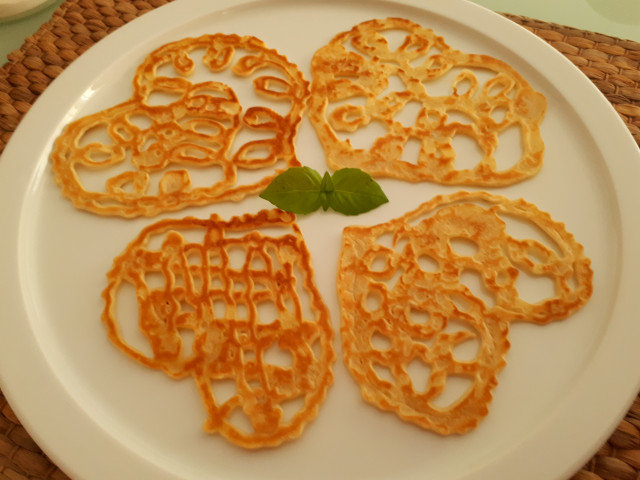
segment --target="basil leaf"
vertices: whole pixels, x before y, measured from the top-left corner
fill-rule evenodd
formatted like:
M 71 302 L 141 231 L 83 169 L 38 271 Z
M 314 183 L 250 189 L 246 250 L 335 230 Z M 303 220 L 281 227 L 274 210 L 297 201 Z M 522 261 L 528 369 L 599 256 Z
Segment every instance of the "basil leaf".
M 329 207 L 328 193 L 333 191 L 333 185 L 332 181 L 331 176 L 329 172 L 325 172 L 320 186 L 321 190 L 321 194 L 320 198 L 322 207 L 325 212 Z
M 368 174 L 357 168 L 346 168 L 338 170 L 334 173 L 331 179 L 332 181 L 333 191 L 327 192 L 329 204 L 332 209 L 346 215 L 355 215 L 369 211 L 387 202 L 388 199 L 377 182 Z
M 270 202 L 280 209 L 297 214 L 305 214 L 310 213 L 318 209 L 321 205 L 321 187 L 322 179 L 319 173 L 308 167 L 292 167 L 275 177 L 267 187 L 260 195 L 260 197 Z
M 355 215 L 369 211 L 389 201 L 379 185 L 374 181 L 370 175 L 357 168 L 347 168 L 336 171 L 333 176 L 327 172 L 321 177 L 318 172 L 308 167 L 292 167 L 274 178 L 267 188 L 259 196 L 270 202 L 280 209 L 298 214 L 308 214 L 322 207 L 325 211 L 329 208 L 347 215 Z

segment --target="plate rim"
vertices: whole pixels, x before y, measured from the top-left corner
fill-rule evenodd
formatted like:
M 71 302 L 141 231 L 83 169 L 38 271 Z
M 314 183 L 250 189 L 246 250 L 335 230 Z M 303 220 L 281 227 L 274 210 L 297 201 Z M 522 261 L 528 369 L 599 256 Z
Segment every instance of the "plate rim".
M 5 335 L 12 325 L 5 321 L 0 324 L 0 386 L 16 415 L 36 442 L 61 469 L 74 477 L 85 478 L 91 473 L 91 478 L 124 478 L 100 448 L 103 459 L 97 472 L 95 459 L 88 456 L 78 459 L 76 452 L 83 450 L 87 434 L 100 441 L 104 448 L 131 459 L 126 468 L 127 475 L 145 475 L 154 478 L 174 478 L 173 473 L 162 470 L 147 459 L 134 455 L 82 411 L 74 424 L 75 432 L 65 432 L 62 442 L 58 434 L 62 421 L 69 414 L 78 415 L 78 410 L 37 344 L 37 339 L 29 337 L 31 330 L 27 321 L 19 326 L 19 336 Z M 610 167 L 621 223 L 621 257 L 626 261 L 621 265 L 620 278 L 631 277 L 632 272 L 624 252 L 633 252 L 633 237 L 640 235 L 640 220 L 632 220 L 633 206 L 639 204 L 633 179 L 640 175 L 640 151 L 625 124 L 596 86 L 563 55 L 534 34 L 496 13 L 465 0 L 452 0 L 445 2 L 412 0 L 383 1 L 377 3 L 407 5 L 455 20 L 473 17 L 483 24 L 489 38 L 514 39 L 525 44 L 522 48 L 531 48 L 542 53 L 535 58 L 526 58 L 530 65 L 540 73 L 552 67 L 570 69 L 575 73 L 571 91 L 567 92 L 565 82 L 554 86 L 570 98 L 578 98 L 587 93 L 588 107 L 604 127 L 593 139 L 601 149 L 606 141 L 615 144 L 621 154 L 613 158 L 606 156 L 606 164 Z M 0 160 L 0 177 L 19 178 L 12 184 L 29 186 L 34 176 L 33 170 L 17 164 L 14 158 L 29 139 L 29 131 L 37 131 L 50 104 L 60 104 L 55 95 L 68 83 L 67 78 L 94 79 L 87 66 L 97 57 L 117 61 L 117 46 L 137 39 L 137 28 L 145 22 L 148 28 L 156 25 L 167 30 L 165 19 L 171 17 L 175 26 L 192 18 L 198 6 L 207 7 L 207 13 L 220 12 L 228 8 L 249 7 L 253 4 L 272 2 L 284 3 L 280 0 L 215 0 L 175 0 L 128 23 L 93 46 L 62 72 L 37 100 L 13 134 Z M 570 474 L 582 465 L 608 437 L 628 409 L 640 388 L 640 373 L 633 386 L 616 383 L 615 402 L 601 395 L 589 405 L 588 413 L 594 414 L 606 428 L 599 428 L 600 434 L 579 440 L 581 453 L 574 453 L 570 462 L 558 465 L 558 459 L 538 458 L 534 435 L 530 435 L 513 450 L 503 456 L 535 472 L 542 467 L 561 476 Z M 22 298 L 26 288 L 19 264 L 20 252 L 27 248 L 19 235 L 1 240 L 2 252 L 19 252 L 9 259 L 1 252 L 5 267 L 0 275 L 5 295 L 16 299 Z M 633 358 L 640 364 L 640 349 L 632 349 L 635 336 L 616 333 L 620 328 L 631 321 L 631 314 L 626 321 L 611 322 L 589 366 L 603 374 L 607 374 L 607 367 L 622 361 L 602 363 L 602 349 L 606 337 L 616 334 L 619 340 L 627 340 L 618 349 L 632 352 L 636 357 L 625 358 L 625 365 Z M 561 405 L 535 431 L 541 431 L 557 418 L 559 410 L 574 418 L 578 413 L 570 409 L 571 401 L 590 390 L 587 375 L 584 371 Z M 620 318 L 620 310 L 630 312 L 637 307 L 631 282 L 621 281 L 611 317 Z M 27 353 L 38 363 L 39 374 L 25 382 L 11 362 Z M 27 188 L 19 197 L 18 207 L 8 212 L 5 222 L 17 226 L 17 232 L 23 231 L 22 207 L 31 189 Z M 41 396 L 37 392 L 45 387 L 50 401 L 55 400 L 55 415 L 37 411 Z M 505 473 L 503 466 L 492 464 L 466 478 L 484 478 Z M 16 318 L 27 313 L 28 307 L 17 302 L 8 307 L 6 318 Z M 560 448 L 567 436 L 558 436 L 546 446 Z M 640 257 L 631 255 L 632 266 L 640 267 Z M 605 422 L 601 414 L 603 408 L 610 412 Z M 548 62 L 544 69 L 540 68 L 543 62 Z

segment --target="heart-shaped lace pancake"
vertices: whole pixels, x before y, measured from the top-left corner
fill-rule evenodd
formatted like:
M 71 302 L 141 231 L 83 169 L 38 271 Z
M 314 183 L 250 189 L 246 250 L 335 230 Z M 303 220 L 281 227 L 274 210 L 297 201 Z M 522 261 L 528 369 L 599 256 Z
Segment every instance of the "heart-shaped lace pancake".
M 365 400 L 382 409 L 392 411 L 404 419 L 442 434 L 463 433 L 474 428 L 487 413 L 499 372 L 505 365 L 504 356 L 509 348 L 508 333 L 511 322 L 524 321 L 543 324 L 565 318 L 583 306 L 591 296 L 593 272 L 581 246 L 564 227 L 532 204 L 482 192 L 459 192 L 437 197 L 402 217 L 373 227 L 355 226 L 345 228 L 339 265 L 338 286 L 342 320 L 341 329 L 345 362 L 360 387 Z M 523 275 L 554 282 L 553 293 L 535 301 L 525 300 L 519 280 Z M 539 238 L 517 238 L 509 233 L 507 225 L 514 221 L 527 223 Z M 458 396 L 443 395 L 450 386 L 458 389 Z M 467 280 L 469 274 L 479 280 L 480 290 Z
M 308 83 L 295 65 L 254 37 L 216 34 L 184 39 L 163 46 L 151 53 L 137 69 L 133 82 L 134 94 L 127 101 L 69 123 L 56 141 L 51 157 L 56 181 L 75 206 L 101 215 L 149 216 L 190 206 L 229 200 L 236 201 L 263 190 L 278 173 L 291 166 L 299 166 L 294 149 L 294 140 L 309 92 Z M 245 84 L 250 92 L 243 100 L 228 83 Z
M 208 221 L 189 217 L 179 220 L 163 220 L 144 229 L 115 260 L 113 268 L 107 275 L 109 284 L 102 294 L 106 303 L 102 318 L 111 341 L 128 356 L 147 367 L 161 370 L 173 379 L 190 377 L 195 381 L 206 411 L 207 419 L 203 427 L 208 433 L 219 433 L 232 442 L 246 448 L 270 447 L 298 437 L 305 426 L 315 417 L 333 379 L 332 366 L 335 356 L 332 345 L 333 333 L 328 312 L 314 283 L 310 256 L 293 215 L 278 211 L 262 211 L 255 215 L 246 215 L 225 221 L 214 215 Z M 138 314 L 118 315 L 118 300 L 126 288 L 135 292 Z M 126 324 L 137 324 L 144 339 L 141 345 L 124 336 Z
M 490 56 L 466 53 L 453 49 L 431 30 L 404 19 L 390 18 L 364 22 L 337 36 L 315 53 L 312 62 L 312 80 L 309 115 L 324 149 L 330 168 L 359 167 L 375 177 L 390 177 L 412 182 L 428 181 L 446 184 L 493 186 L 512 184 L 535 175 L 542 166 L 544 147 L 539 127 L 546 109 L 546 98 L 534 90 L 520 74 L 506 63 Z M 514 156 L 510 142 L 504 151 L 511 160 L 498 162 L 496 152 L 501 148 L 503 133 L 519 137 L 518 151 Z M 457 140 L 475 145 L 472 159 L 456 151 Z M 402 38 L 396 47 L 389 37 L 391 33 Z M 412 143 L 411 154 L 404 153 Z

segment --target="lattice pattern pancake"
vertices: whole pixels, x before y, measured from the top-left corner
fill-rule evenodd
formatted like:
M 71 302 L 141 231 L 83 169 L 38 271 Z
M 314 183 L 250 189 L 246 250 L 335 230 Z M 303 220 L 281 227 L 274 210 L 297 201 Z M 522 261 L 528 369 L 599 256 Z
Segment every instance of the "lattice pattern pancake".
M 236 201 L 263 190 L 277 174 L 290 166 L 299 166 L 293 143 L 309 92 L 308 84 L 295 65 L 254 37 L 216 34 L 184 39 L 163 46 L 151 53 L 137 69 L 133 82 L 134 94 L 128 101 L 70 123 L 57 140 L 51 157 L 56 181 L 64 194 L 79 208 L 103 215 L 151 216 L 161 212 L 226 200 Z M 257 99 L 248 98 L 254 106 L 241 105 L 237 93 L 221 79 L 230 74 L 245 81 Z M 247 132 L 250 139 L 240 146 L 239 132 Z
M 109 283 L 102 295 L 106 303 L 102 318 L 112 342 L 130 357 L 148 367 L 161 370 L 174 379 L 192 377 L 196 383 L 208 416 L 203 428 L 209 433 L 219 433 L 235 444 L 248 448 L 275 446 L 300 435 L 305 425 L 315 417 L 333 379 L 332 366 L 335 356 L 332 345 L 333 333 L 327 310 L 314 283 L 311 259 L 293 215 L 273 209 L 224 221 L 215 215 L 206 221 L 190 217 L 180 220 L 163 220 L 145 228 L 115 261 L 113 268 L 107 275 Z M 117 318 L 117 298 L 121 288 L 135 288 L 140 318 Z M 122 335 L 124 322 L 136 322 L 151 347 L 152 354 L 145 354 Z M 159 285 L 150 283 L 154 275 L 163 279 Z M 231 396 L 226 389 L 230 382 L 236 386 Z M 238 415 L 251 426 L 243 426 L 234 415 Z M 187 344 L 188 337 L 193 338 L 192 347 Z M 223 384 L 226 398 L 221 397 Z
M 546 109 L 546 98 L 534 90 L 520 74 L 507 64 L 490 56 L 465 53 L 452 48 L 431 30 L 404 19 L 391 18 L 364 22 L 337 36 L 315 53 L 312 62 L 312 82 L 309 115 L 324 148 L 330 168 L 358 167 L 377 177 L 390 177 L 412 182 L 429 181 L 445 184 L 495 186 L 511 184 L 535 175 L 542 166 L 544 147 L 539 128 Z M 496 163 L 496 152 L 500 144 L 500 136 L 511 127 L 518 128 L 523 152 L 506 168 Z M 458 159 L 453 143 L 457 137 L 476 144 L 480 153 L 473 168 L 469 159 Z M 366 132 L 370 128 L 368 135 L 376 137 L 366 146 L 353 145 L 350 138 L 356 133 Z M 402 155 L 411 140 L 420 144 L 413 159 Z M 402 31 L 403 39 L 398 47 L 393 46 L 387 36 Z M 449 87 L 446 93 L 436 91 L 436 84 L 447 80 Z M 401 118 L 405 110 L 412 113 L 411 119 Z M 374 126 L 385 132 L 376 136 Z M 394 81 L 402 85 L 395 88 Z
M 508 333 L 511 321 L 523 321 L 543 324 L 565 318 L 585 304 L 592 294 L 592 269 L 582 247 L 564 227 L 530 203 L 481 192 L 473 193 L 460 192 L 437 197 L 399 218 L 373 227 L 352 226 L 345 229 L 339 265 L 338 288 L 342 318 L 341 330 L 345 362 L 360 387 L 365 400 L 381 409 L 393 411 L 404 419 L 442 434 L 463 433 L 475 427 L 488 412 L 492 388 L 497 385 L 497 374 L 505 365 L 504 356 L 509 348 Z M 533 303 L 523 300 L 517 279 L 524 274 L 553 280 L 555 294 Z M 525 221 L 540 232 L 540 239 L 520 239 L 508 234 L 506 227 L 511 221 Z M 438 400 L 450 381 L 464 380 L 469 387 L 456 398 L 442 404 Z M 486 298 L 462 282 L 466 272 L 479 276 Z M 423 384 L 414 384 L 410 374 L 411 364 L 430 372 Z M 460 358 L 461 346 L 468 340 L 476 341 L 477 351 Z M 467 242 L 465 251 L 458 242 Z

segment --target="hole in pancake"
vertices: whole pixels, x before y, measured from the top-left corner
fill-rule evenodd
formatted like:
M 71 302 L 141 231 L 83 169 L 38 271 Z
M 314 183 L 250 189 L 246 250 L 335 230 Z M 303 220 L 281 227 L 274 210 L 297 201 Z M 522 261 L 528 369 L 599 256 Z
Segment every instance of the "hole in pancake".
M 198 122 L 197 119 L 191 126 L 192 130 L 198 133 L 212 137 L 216 137 L 222 133 L 223 129 L 219 124 L 215 123 L 207 123 L 203 121 Z
M 144 355 L 149 358 L 153 358 L 154 354 L 148 339 L 141 331 L 139 327 L 139 305 L 134 285 L 127 281 L 122 281 L 119 286 L 114 297 L 115 301 L 113 313 L 114 319 L 120 330 L 120 335 L 124 343 L 134 348 Z
M 214 318 L 221 319 L 226 317 L 226 311 L 227 307 L 226 303 L 222 300 L 220 300 L 216 299 L 211 302 L 212 306 L 213 314 Z
M 114 143 L 111 138 L 109 134 L 107 129 L 109 124 L 106 123 L 99 123 L 86 130 L 76 141 L 79 147 L 84 147 L 92 143 L 99 143 L 103 145 L 111 145 Z
M 376 242 L 380 245 L 385 247 L 389 249 L 393 249 L 394 248 L 393 244 L 394 234 L 390 232 L 386 232 L 376 237 Z
M 237 290 L 238 291 L 243 291 L 245 287 L 244 282 L 237 280 L 233 280 L 233 289 Z
M 414 126 L 419 115 L 424 107 L 422 103 L 414 100 L 407 102 L 401 110 L 394 115 L 394 120 L 400 123 L 406 127 L 410 127 Z
M 165 277 L 163 273 L 158 271 L 146 271 L 144 275 L 145 282 L 149 290 L 149 291 L 158 290 L 164 290 L 166 287 L 166 281 Z
M 190 248 L 185 248 L 185 253 L 187 264 L 190 265 L 198 266 L 202 265 L 202 250 L 198 248 L 188 247 Z
M 111 152 L 107 152 L 94 150 L 89 153 L 88 156 L 91 161 L 92 162 L 98 164 L 106 163 L 108 160 L 112 158 L 112 156 Z
M 254 169 L 242 168 L 238 168 L 236 172 L 236 184 L 238 187 L 252 185 L 256 185 L 263 184 L 265 188 L 270 182 L 268 179 L 275 177 L 277 171 L 284 171 L 287 167 L 285 160 L 280 160 L 266 167 Z
M 245 265 L 246 259 L 246 252 L 244 247 L 235 245 L 227 248 L 228 262 L 228 267 L 234 270 L 241 271 Z
M 420 155 L 422 147 L 422 141 L 414 137 L 409 137 L 403 148 L 402 154 L 399 160 L 404 162 L 409 163 L 416 165 L 419 163 Z
M 464 399 L 470 391 L 474 383 L 472 379 L 466 376 L 456 375 L 448 375 L 446 381 L 444 391 L 438 396 L 431 400 L 431 404 L 438 408 L 446 408 L 451 406 L 460 400 Z
M 183 148 L 180 153 L 185 157 L 189 159 L 198 160 L 202 160 L 208 157 L 208 152 L 202 149 L 195 148 L 191 147 Z
M 234 408 L 228 417 L 228 422 L 233 428 L 242 433 L 246 434 L 250 434 L 255 431 L 252 424 L 250 420 L 241 408 Z
M 200 77 L 196 74 L 190 80 L 195 83 L 201 81 L 214 81 L 223 83 L 232 89 L 244 111 L 251 107 L 258 106 L 266 107 L 274 111 L 284 117 L 290 113 L 292 105 L 291 101 L 285 97 L 283 98 L 275 98 L 265 92 L 261 92 L 257 91 L 253 81 L 260 77 L 274 77 L 285 82 L 292 82 L 284 71 L 279 68 L 265 64 L 265 65 L 255 69 L 252 73 L 246 76 L 236 74 L 232 71 L 238 64 L 241 59 L 246 56 L 254 56 L 261 54 L 254 52 L 249 52 L 241 48 L 236 48 L 235 54 L 231 63 L 232 67 L 223 70 L 219 72 L 210 72 L 207 68 L 204 75 Z M 276 83 L 274 82 L 267 82 L 272 86 Z M 263 82 L 259 81 L 259 85 Z
M 422 310 L 411 308 L 409 315 L 409 319 L 411 323 L 419 325 L 426 325 L 429 323 L 431 315 L 430 312 Z
M 453 67 L 445 73 L 435 78 L 426 80 L 423 84 L 424 84 L 426 91 L 429 96 L 449 96 L 453 94 L 453 88 L 456 78 L 464 70 L 470 71 L 476 78 L 478 82 L 478 91 L 481 91 L 482 85 L 495 76 L 494 72 L 488 69 L 460 67 Z
M 283 417 L 281 423 L 291 423 L 296 414 L 300 412 L 304 409 L 305 403 L 305 396 L 301 396 L 291 399 L 287 399 L 280 402 L 280 406 L 283 412 Z
M 519 297 L 524 301 L 531 304 L 535 304 L 544 301 L 553 297 L 556 295 L 555 284 L 554 280 L 548 276 L 544 275 L 534 275 L 522 269 L 518 269 L 519 274 L 516 280 L 515 284 Z
M 431 374 L 431 367 L 420 358 L 415 358 L 406 365 L 406 370 L 411 379 L 413 390 L 418 393 L 426 391 L 429 384 L 429 378 Z
M 335 121 L 338 120 L 342 120 L 343 122 L 361 124 L 365 122 L 366 112 L 366 106 L 368 99 L 368 97 L 360 95 L 350 96 L 346 98 L 329 102 L 327 107 L 326 114 L 330 121 L 332 127 L 336 130 L 340 130 L 346 127 L 342 127 Z M 338 117 L 334 120 L 334 115 Z
M 403 253 L 406 247 L 410 243 L 409 238 L 405 237 L 401 237 L 396 240 L 394 250 L 400 253 Z
M 523 155 L 522 136 L 521 129 L 518 124 L 512 124 L 498 134 L 498 144 L 496 149 L 493 154 L 497 171 L 507 170 L 511 168 L 520 161 Z
M 431 273 L 438 271 L 440 267 L 438 261 L 434 258 L 425 254 L 421 254 L 423 255 L 418 256 L 417 260 L 418 266 L 419 264 L 420 269 L 426 272 Z
M 203 279 L 201 275 L 200 274 L 194 275 L 196 274 L 192 275 L 192 279 L 194 292 L 201 292 L 204 285 Z
M 534 223 L 518 216 L 502 212 L 498 212 L 497 214 L 505 223 L 507 235 L 518 240 L 528 239 L 535 240 L 549 249 L 554 251 L 561 257 L 563 257 L 562 253 L 556 242 L 543 230 Z
M 392 345 L 390 338 L 384 335 L 377 330 L 373 332 L 371 337 L 370 342 L 373 348 L 380 351 L 389 350 Z
M 381 33 L 387 41 L 389 52 L 395 52 L 405 41 L 408 33 L 406 30 L 398 29 L 388 29 L 390 30 L 385 30 Z
M 270 130 L 261 131 L 244 126 L 237 131 L 232 143 L 227 152 L 226 158 L 231 159 L 236 155 L 241 147 L 250 142 L 258 140 L 270 140 L 274 138 L 274 132 Z
M 364 53 L 353 44 L 353 38 L 348 36 L 347 40 L 342 43 L 341 44 L 348 53 L 354 53 L 360 56 L 362 56 L 366 57 Z M 340 76 L 339 74 L 336 76 Z
M 455 318 L 451 318 L 447 320 L 447 325 L 443 332 L 448 333 L 464 332 L 470 334 L 468 339 L 456 344 L 453 348 L 453 353 L 454 357 L 457 361 L 470 362 L 476 358 L 480 350 L 480 337 L 476 329 L 468 323 Z
M 374 312 L 381 308 L 382 303 L 382 299 L 380 295 L 377 291 L 368 291 L 365 302 L 366 308 L 369 312 Z
M 264 259 L 263 258 L 259 253 L 255 252 L 254 252 L 251 259 L 250 265 L 250 269 L 256 271 L 265 271 L 267 270 L 267 266 Z
M 367 150 L 371 148 L 377 139 L 383 137 L 388 133 L 388 129 L 385 124 L 380 121 L 372 120 L 371 122 L 359 128 L 354 132 L 335 132 L 340 139 L 344 141 L 348 141 L 353 149 L 362 149 Z
M 235 319 L 238 320 L 244 320 L 248 319 L 249 311 L 247 305 L 243 303 L 236 303 L 235 308 Z
M 147 97 L 142 100 L 146 105 L 153 106 L 166 106 L 177 102 L 181 100 L 184 94 L 180 92 L 176 92 L 165 90 L 158 89 L 150 92 Z
M 184 277 L 181 273 L 174 272 L 173 285 L 174 289 L 176 287 L 185 288 L 186 286 L 185 282 Z
M 446 114 L 447 115 L 446 122 L 447 124 L 458 123 L 462 124 L 467 125 L 473 124 L 475 122 L 473 118 L 468 114 L 464 112 L 457 110 L 448 110 Z
M 497 107 L 493 109 L 492 108 L 490 115 L 494 122 L 499 123 L 497 124 L 502 123 L 505 119 L 508 112 L 508 109 L 504 107 Z
M 211 381 L 212 390 L 215 400 L 216 404 L 219 406 L 225 403 L 234 396 L 238 393 L 237 390 L 236 381 L 233 379 L 215 379 Z
M 147 237 L 147 240 L 145 248 L 150 251 L 162 251 L 162 246 L 166 239 L 168 234 L 175 234 L 180 235 L 180 233 L 175 230 L 170 230 L 167 232 L 160 232 L 156 231 Z
M 302 315 L 305 320 L 316 320 L 314 311 L 312 308 L 312 297 L 304 287 L 306 272 L 300 268 L 297 262 L 293 266 L 293 271 L 295 283 L 295 289 L 300 305 Z
M 177 232 L 183 239 L 185 244 L 198 244 L 202 243 L 205 230 L 198 226 L 190 228 L 186 227 L 181 228 L 179 232 Z
M 449 243 L 452 249 L 457 255 L 465 257 L 472 257 L 478 252 L 479 248 L 476 242 L 472 240 L 465 237 L 453 237 L 449 239 Z
M 475 270 L 465 269 L 461 274 L 459 280 L 461 284 L 467 287 L 476 298 L 482 300 L 487 307 L 492 308 L 495 304 L 496 300 L 494 295 L 486 286 L 479 272 Z
M 219 183 L 225 180 L 223 168 L 219 165 L 208 165 L 201 167 L 191 167 L 187 169 L 191 180 L 191 188 L 210 188 Z
M 262 357 L 264 363 L 282 368 L 293 368 L 293 357 L 290 351 L 282 349 L 275 343 L 266 349 L 262 351 Z
M 257 317 L 256 319 L 259 324 L 270 324 L 274 322 L 279 316 L 279 312 L 276 305 L 272 300 L 267 300 L 256 303 Z
M 141 130 L 146 130 L 150 128 L 154 123 L 152 118 L 142 113 L 132 114 L 127 116 L 127 120 L 132 124 Z
M 387 82 L 388 82 L 387 86 L 383 91 L 378 94 L 378 97 L 384 97 L 393 92 L 402 92 L 406 90 L 406 86 L 404 82 L 398 75 L 392 74 L 387 77 Z
M 395 385 L 395 379 L 392 373 L 389 368 L 389 367 L 382 365 L 378 363 L 372 363 L 372 367 L 376 375 L 380 380 L 389 382 Z
M 380 253 L 375 256 L 372 260 L 369 266 L 369 269 L 374 272 L 381 272 L 387 269 L 388 265 L 388 259 L 386 255 Z
M 266 247 L 267 254 L 274 272 L 282 269 L 282 264 L 280 260 L 277 248 L 270 245 Z
M 195 338 L 195 332 L 191 329 L 180 329 L 180 336 L 182 344 L 182 350 L 181 352 L 183 356 L 188 356 L 192 355 L 193 351 L 193 346 Z
M 82 187 L 88 191 L 93 192 L 106 192 L 106 184 L 108 180 L 128 172 L 136 171 L 136 167 L 131 164 L 131 153 L 129 149 L 125 149 L 125 156 L 122 160 L 115 162 L 110 165 L 84 165 L 80 163 L 75 163 L 74 168 Z M 112 162 L 116 158 L 111 154 L 101 154 L 97 157 L 91 154 L 91 161 L 98 162 Z M 139 174 L 144 175 L 141 171 Z
M 454 88 L 455 88 L 455 92 L 458 96 L 462 96 L 466 94 L 470 91 L 472 85 L 471 81 L 467 78 L 465 78 L 455 83 Z M 452 90 L 453 92 L 453 87 Z
M 506 93 L 508 88 L 510 88 L 511 82 L 509 78 L 504 76 L 504 74 L 499 74 L 493 82 L 487 92 L 488 96 L 493 97 L 497 96 L 504 91 Z
M 470 170 L 474 168 L 479 164 L 483 157 L 483 153 L 475 138 L 462 133 L 458 133 L 453 136 L 451 143 L 452 147 L 455 152 L 455 156 L 454 165 L 457 170 Z
M 185 301 L 180 302 L 180 313 L 195 313 L 195 307 Z
M 156 66 L 155 71 L 155 77 L 179 78 L 183 78 L 183 76 L 177 72 L 172 63 L 174 62 L 168 61 L 160 64 Z
M 290 84 L 277 72 L 278 76 L 274 77 L 269 75 L 260 75 L 255 79 L 260 89 L 260 94 L 274 97 L 274 100 L 282 98 L 282 94 L 288 94 L 291 88 Z

